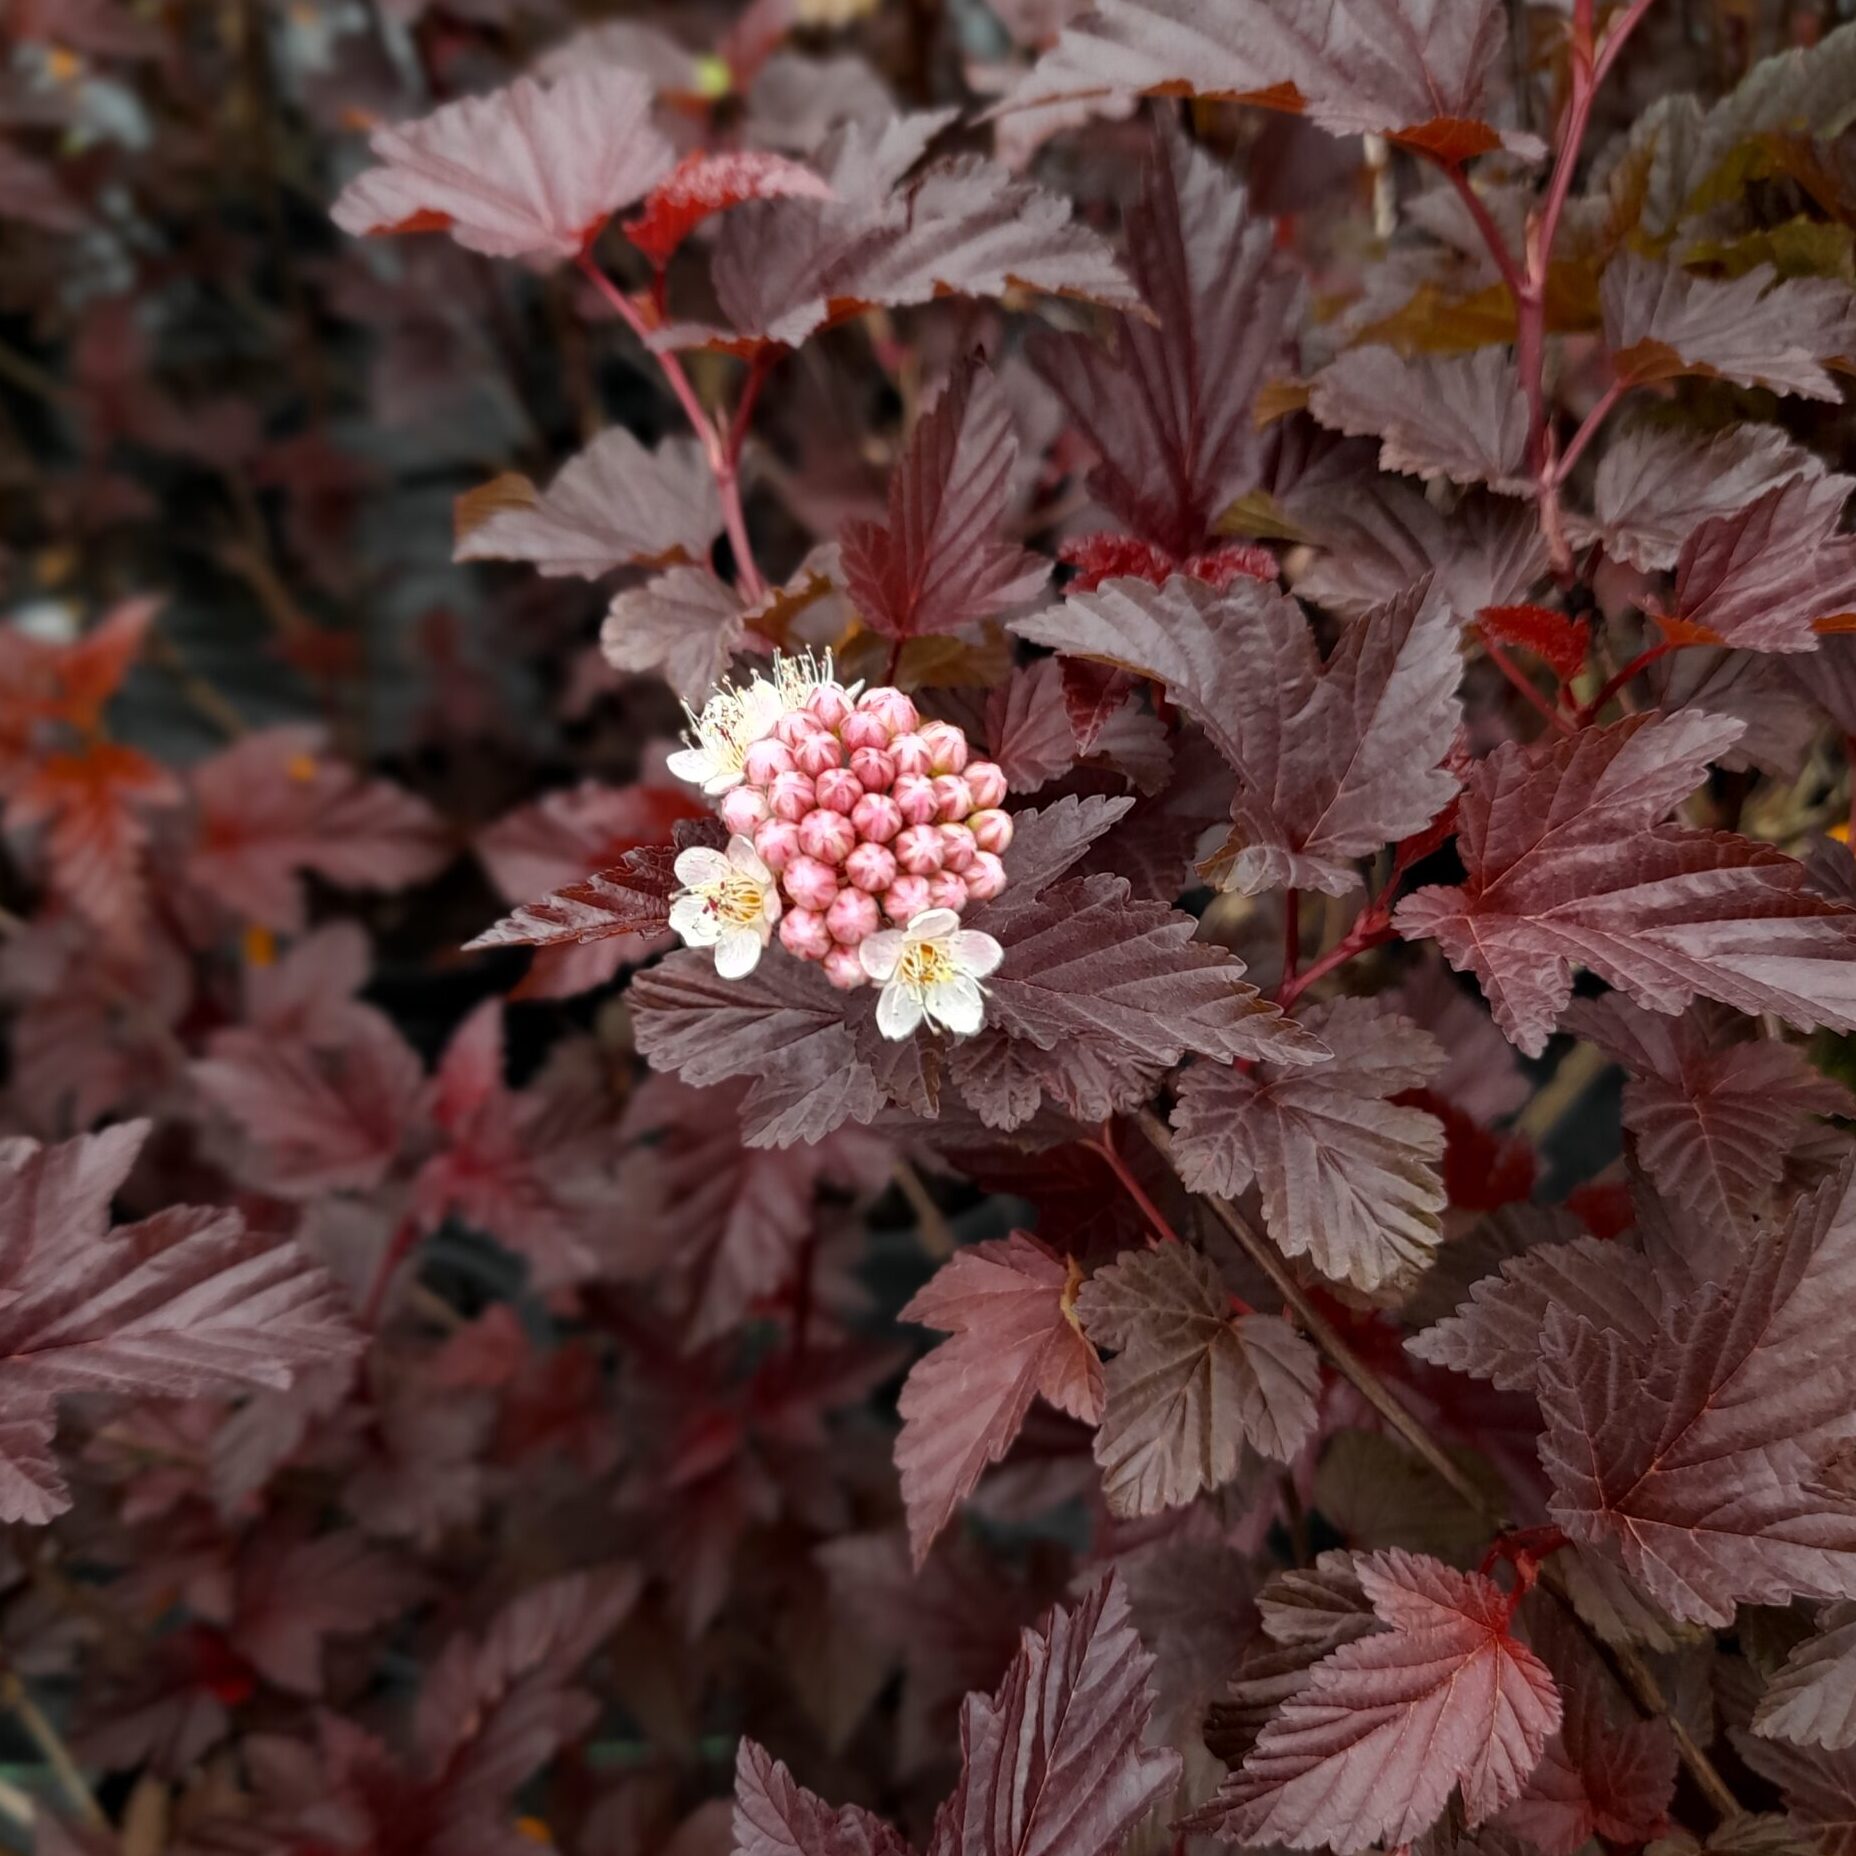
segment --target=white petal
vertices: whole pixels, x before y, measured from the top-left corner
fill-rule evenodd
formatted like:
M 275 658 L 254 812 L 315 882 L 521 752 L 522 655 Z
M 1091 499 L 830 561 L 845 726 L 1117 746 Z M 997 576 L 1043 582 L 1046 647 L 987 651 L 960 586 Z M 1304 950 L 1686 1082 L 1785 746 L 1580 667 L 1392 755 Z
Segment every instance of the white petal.
M 971 1035 L 979 1030 L 983 1021 L 984 1005 L 982 992 L 976 982 L 969 978 L 958 977 L 932 988 L 926 1000 L 927 1014 L 956 1035 Z
M 906 937 L 902 931 L 888 930 L 869 935 L 859 946 L 859 955 L 864 971 L 874 980 L 885 983 L 893 976 L 905 950 Z
M 743 694 L 741 740 L 744 746 L 754 743 L 769 733 L 786 711 L 777 687 L 757 676 Z
M 994 937 L 979 931 L 963 930 L 951 936 L 950 953 L 957 967 L 963 972 L 977 978 L 983 978 L 995 971 L 1002 962 L 1004 949 Z
M 688 897 L 673 903 L 669 916 L 670 926 L 690 946 L 705 947 L 714 945 L 720 932 L 716 917 L 698 898 Z
M 762 927 L 763 941 L 770 936 L 782 913 L 782 902 L 777 890 L 769 877 L 769 886 L 763 894 L 762 903 Z
M 711 775 L 703 784 L 704 793 L 712 797 L 724 794 L 742 783 L 745 776 L 741 768 L 722 768 Z
M 883 1036 L 893 1041 L 908 1038 L 921 1022 L 923 1015 L 922 1007 L 910 990 L 898 984 L 884 986 L 879 999 L 876 1023 Z M 870 943 L 867 939 L 860 947 L 867 949 Z
M 960 918 L 952 909 L 932 908 L 915 915 L 907 925 L 908 938 L 917 942 L 938 941 L 957 930 Z
M 688 783 L 701 785 L 711 776 L 713 764 L 709 751 L 699 747 L 689 747 L 671 753 L 664 764 L 673 776 Z
M 761 956 L 763 945 L 760 934 L 751 928 L 736 928 L 721 935 L 716 947 L 715 968 L 718 975 L 726 979 L 742 978 L 753 971 Z
M 708 846 L 693 846 L 682 851 L 674 861 L 673 870 L 679 882 L 690 888 L 718 883 L 726 879 L 730 873 L 730 861 L 720 852 Z
M 727 862 L 735 869 L 753 878 L 764 885 L 772 886 L 773 874 L 756 851 L 751 840 L 745 836 L 738 835 L 730 839 L 726 854 Z

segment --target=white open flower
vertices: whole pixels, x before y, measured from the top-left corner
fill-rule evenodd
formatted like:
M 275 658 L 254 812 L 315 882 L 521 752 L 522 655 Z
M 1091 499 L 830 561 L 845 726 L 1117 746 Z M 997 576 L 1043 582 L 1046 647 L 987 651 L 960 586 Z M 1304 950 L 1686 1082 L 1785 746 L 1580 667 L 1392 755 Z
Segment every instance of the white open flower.
M 779 918 L 781 907 L 774 876 L 745 837 L 732 838 L 725 853 L 705 846 L 686 849 L 676 858 L 673 871 L 685 890 L 671 904 L 669 924 L 690 947 L 713 947 L 717 974 L 726 979 L 741 978 L 754 970 Z
M 673 776 L 696 785 L 712 797 L 727 792 L 741 782 L 747 750 L 767 736 L 785 711 L 779 690 L 757 675 L 741 688 L 725 683 L 712 692 L 699 715 L 685 707 L 691 726 L 687 747 L 669 755 L 666 764 Z
M 1004 955 L 998 940 L 982 932 L 960 929 L 960 917 L 950 909 L 931 909 L 914 916 L 905 929 L 874 933 L 860 944 L 859 955 L 867 975 L 882 984 L 876 1023 L 885 1037 L 898 1040 L 908 1037 L 925 1019 L 934 1028 L 969 1036 L 982 1026 L 984 990 L 978 982 L 996 970 Z

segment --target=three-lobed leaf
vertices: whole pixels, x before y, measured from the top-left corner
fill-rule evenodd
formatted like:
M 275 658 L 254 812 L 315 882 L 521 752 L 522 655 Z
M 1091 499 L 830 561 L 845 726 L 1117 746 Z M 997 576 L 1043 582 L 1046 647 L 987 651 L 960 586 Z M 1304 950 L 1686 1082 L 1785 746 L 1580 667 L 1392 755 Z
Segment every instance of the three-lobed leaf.
M 1077 1298 L 1077 1311 L 1092 1342 L 1117 1351 L 1106 1370 L 1106 1400 L 1094 1446 L 1109 1507 L 1116 1515 L 1141 1516 L 1184 1504 L 1236 1477 L 1246 1446 L 1279 1461 L 1292 1461 L 1314 1430 L 1320 1366 L 1312 1348 L 1278 1317 L 1236 1311 L 1212 1261 L 1179 1243 L 1127 1253 L 1089 1278 Z
M 1802 1028 L 1856 1029 L 1856 913 L 1813 893 L 1801 865 L 1766 844 L 1666 822 L 1669 814 L 1744 731 L 1739 722 L 1687 710 L 1669 717 L 1648 713 L 1531 748 L 1507 743 L 1475 766 L 1460 802 L 1458 846 L 1467 874 L 1463 885 L 1419 889 L 1398 905 L 1394 924 L 1406 939 L 1434 938 L 1454 967 L 1475 973 L 1503 1032 L 1528 1055 L 1539 1055 L 1571 999 L 1575 967 L 1593 970 L 1646 1010 L 1674 1013 L 1699 995 L 1748 1013 L 1771 1012 Z

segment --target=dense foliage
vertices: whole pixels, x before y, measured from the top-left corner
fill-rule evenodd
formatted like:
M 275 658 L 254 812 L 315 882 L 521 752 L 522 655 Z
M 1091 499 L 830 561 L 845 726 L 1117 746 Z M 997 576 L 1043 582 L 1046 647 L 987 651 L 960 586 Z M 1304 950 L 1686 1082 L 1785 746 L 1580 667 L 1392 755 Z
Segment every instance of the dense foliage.
M 1856 22 L 1702 0 L 690 0 L 614 8 L 547 0 L 11 0 L 0 131 L 0 995 L 7 1017 L 0 1204 L 0 1841 L 51 1856 L 1092 1856 L 1237 1847 L 1492 1856 L 1849 1856 L 1856 1843 L 1856 1006 L 1856 536 L 1843 527 L 1856 457 Z

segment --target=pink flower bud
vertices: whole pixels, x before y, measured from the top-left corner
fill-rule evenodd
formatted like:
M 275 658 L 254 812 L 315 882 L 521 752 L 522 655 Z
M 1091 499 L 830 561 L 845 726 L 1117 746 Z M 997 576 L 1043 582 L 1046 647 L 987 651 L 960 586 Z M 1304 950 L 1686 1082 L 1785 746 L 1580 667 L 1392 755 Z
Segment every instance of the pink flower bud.
M 855 830 L 849 818 L 840 813 L 819 809 L 809 813 L 798 823 L 799 848 L 807 856 L 833 867 L 840 866 L 858 842 Z
M 919 825 L 934 823 L 938 819 L 939 806 L 931 779 L 925 775 L 898 773 L 891 795 L 905 823 Z
M 928 906 L 929 887 L 927 877 L 901 874 L 881 898 L 884 913 L 893 922 L 904 925 Z
M 828 771 L 842 768 L 845 756 L 843 746 L 834 734 L 821 730 L 798 744 L 794 751 L 796 763 L 800 770 L 816 779 Z
M 768 738 L 756 742 L 748 749 L 744 763 L 744 777 L 750 785 L 769 787 L 780 774 L 792 771 L 796 764 L 793 751 L 778 740 Z
M 900 735 L 914 730 L 918 726 L 919 716 L 914 704 L 903 692 L 892 687 L 881 686 L 864 692 L 857 701 L 857 713 L 874 717 L 880 721 L 890 736 Z
M 781 819 L 768 819 L 754 830 L 753 839 L 755 850 L 769 870 L 778 875 L 800 852 L 797 824 Z
M 838 767 L 830 769 L 819 775 L 816 784 L 817 803 L 821 808 L 849 816 L 860 800 L 866 796 L 862 784 L 855 773 L 847 768 Z
M 1008 790 L 1007 780 L 1001 768 L 995 762 L 983 761 L 969 761 L 964 771 L 976 808 L 996 808 L 1002 805 Z
M 929 902 L 931 907 L 949 909 L 958 914 L 966 907 L 970 892 L 967 884 L 959 875 L 942 870 L 929 879 Z
M 921 776 L 929 774 L 931 757 L 927 744 L 918 733 L 903 733 L 891 740 L 889 751 L 900 774 Z
M 943 824 L 963 821 L 975 809 L 969 783 L 959 774 L 938 774 L 933 777 L 932 785 L 936 796 L 938 817 Z
M 755 787 L 741 785 L 731 789 L 722 797 L 719 817 L 732 835 L 752 836 L 758 826 L 770 818 L 771 810 L 766 793 Z
M 1011 817 L 998 809 L 983 809 L 972 813 L 965 821 L 981 851 L 1001 855 L 1012 841 L 1014 829 Z
M 938 829 L 930 824 L 908 827 L 895 839 L 894 850 L 898 866 L 907 873 L 925 877 L 941 870 L 943 859 L 942 845 Z
M 772 730 L 773 739 L 796 751 L 809 739 L 828 732 L 817 717 L 805 711 L 789 711 L 781 717 Z
M 788 896 L 799 908 L 824 913 L 836 899 L 840 888 L 837 872 L 823 861 L 802 853 L 790 861 L 783 875 L 783 885 Z
M 883 748 L 859 747 L 850 754 L 850 768 L 867 792 L 888 793 L 898 770 L 893 756 Z
M 841 686 L 834 683 L 825 683 L 815 688 L 807 700 L 807 710 L 825 727 L 835 732 L 841 728 L 853 711 L 853 704 Z
M 846 750 L 852 752 L 864 747 L 886 748 L 890 739 L 889 732 L 878 717 L 858 712 L 848 717 L 839 730 L 840 739 Z
M 880 916 L 876 899 L 856 888 L 842 891 L 827 913 L 827 922 L 835 942 L 853 947 L 879 928 Z
M 832 986 L 843 991 L 855 990 L 868 983 L 857 949 L 851 945 L 833 946 L 824 957 L 823 966 L 825 977 Z
M 855 847 L 844 861 L 844 874 L 857 890 L 877 895 L 887 890 L 897 877 L 898 867 L 894 855 L 880 843 L 862 842 Z
M 971 829 L 960 823 L 947 823 L 937 827 L 942 849 L 942 867 L 959 875 L 966 872 L 970 867 L 978 849 Z
M 795 823 L 815 807 L 816 799 L 814 783 L 808 776 L 794 769 L 777 775 L 768 793 L 772 813 L 775 818 Z
M 782 915 L 778 930 L 782 945 L 799 958 L 811 960 L 822 960 L 834 946 L 824 913 L 808 909 L 789 909 Z
M 927 747 L 930 758 L 930 771 L 936 774 L 960 774 L 968 763 L 970 750 L 964 733 L 957 725 L 944 721 L 932 721 L 923 725 L 919 737 Z
M 976 854 L 971 866 L 962 876 L 971 899 L 976 902 L 989 900 L 1001 893 L 1006 885 L 1006 873 L 1001 859 L 995 854 L 982 850 Z
M 879 845 L 889 843 L 903 827 L 904 819 L 894 799 L 886 794 L 866 793 L 856 802 L 851 814 L 852 822 L 860 838 L 866 842 Z

